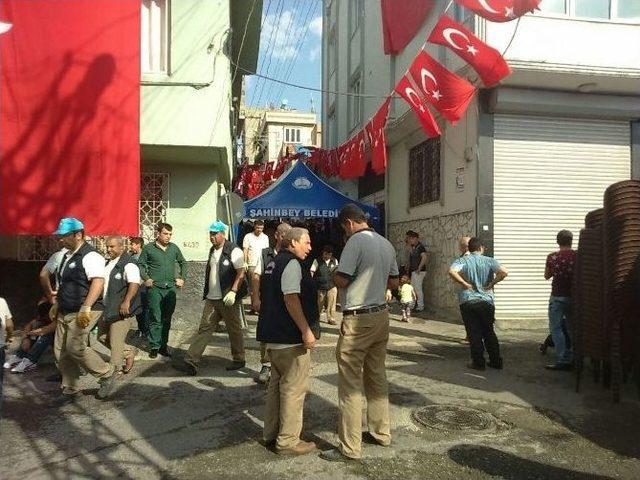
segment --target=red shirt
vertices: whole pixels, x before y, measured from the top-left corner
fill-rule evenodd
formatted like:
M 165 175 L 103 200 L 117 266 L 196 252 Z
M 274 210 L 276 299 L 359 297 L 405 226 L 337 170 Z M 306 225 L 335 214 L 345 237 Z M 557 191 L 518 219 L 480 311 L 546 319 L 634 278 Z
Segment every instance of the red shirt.
M 571 297 L 571 291 L 573 272 L 576 256 L 575 250 L 563 250 L 551 253 L 547 256 L 546 265 L 547 270 L 552 274 L 552 289 L 551 296 Z

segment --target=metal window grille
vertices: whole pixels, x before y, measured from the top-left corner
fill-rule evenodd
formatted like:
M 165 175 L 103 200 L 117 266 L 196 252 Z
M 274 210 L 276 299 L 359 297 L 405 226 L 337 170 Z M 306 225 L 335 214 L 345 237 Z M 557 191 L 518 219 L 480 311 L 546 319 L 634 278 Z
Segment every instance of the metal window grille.
M 440 138 L 435 138 L 426 141 L 411 149 L 409 153 L 409 206 L 413 207 L 427 203 L 439 201 L 440 197 L 440 171 L 441 167 L 440 160 L 440 155 L 441 147 Z
M 155 240 L 155 229 L 159 222 L 166 222 L 166 214 L 169 207 L 169 174 L 165 173 L 157 173 L 143 173 L 141 177 L 140 219 L 140 232 L 146 243 Z

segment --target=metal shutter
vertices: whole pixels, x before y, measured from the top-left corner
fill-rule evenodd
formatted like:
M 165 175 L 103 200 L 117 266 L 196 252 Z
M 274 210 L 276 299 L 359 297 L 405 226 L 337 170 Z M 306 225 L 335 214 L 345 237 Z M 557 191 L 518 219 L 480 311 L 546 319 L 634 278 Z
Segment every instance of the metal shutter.
M 630 122 L 495 114 L 494 170 L 494 255 L 510 272 L 509 277 L 496 288 L 496 315 L 503 319 L 518 317 L 546 317 L 550 283 L 543 278 L 546 255 L 557 248 L 555 237 L 558 230 L 565 228 L 573 231 L 575 248 L 587 212 L 602 206 L 604 189 L 612 183 L 630 178 Z

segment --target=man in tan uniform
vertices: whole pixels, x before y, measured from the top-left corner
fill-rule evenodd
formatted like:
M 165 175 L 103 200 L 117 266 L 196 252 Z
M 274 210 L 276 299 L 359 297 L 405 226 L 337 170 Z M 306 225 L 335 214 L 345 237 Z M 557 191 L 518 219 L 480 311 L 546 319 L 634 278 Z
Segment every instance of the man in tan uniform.
M 351 203 L 343 208 L 337 218 L 349 238 L 340 258 L 340 264 L 333 280 L 339 288 L 346 289 L 346 299 L 343 311 L 343 319 L 336 351 L 339 377 L 338 389 L 340 414 L 339 425 L 339 448 L 322 452 L 321 458 L 331 461 L 356 460 L 361 458 L 362 428 L 362 389 L 367 399 L 367 420 L 370 437 L 380 445 L 388 446 L 391 442 L 387 384 L 385 365 L 386 350 L 389 334 L 389 317 L 385 297 L 386 289 L 398 289 L 398 268 L 395 258 L 395 252 L 391 243 L 368 226 L 364 211 Z

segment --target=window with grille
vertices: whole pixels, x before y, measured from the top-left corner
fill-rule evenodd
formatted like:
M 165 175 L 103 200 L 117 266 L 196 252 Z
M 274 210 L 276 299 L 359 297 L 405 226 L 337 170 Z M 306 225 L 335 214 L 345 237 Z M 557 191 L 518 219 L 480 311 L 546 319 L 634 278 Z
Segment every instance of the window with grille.
M 148 172 L 141 175 L 140 219 L 140 232 L 146 243 L 155 240 L 155 229 L 158 223 L 166 221 L 166 214 L 169 207 L 169 174 L 165 173 Z
M 351 103 L 351 107 L 350 111 L 351 115 L 351 129 L 358 127 L 362 122 L 362 98 L 359 96 L 362 92 L 362 85 L 361 76 L 358 74 L 352 81 L 350 85 L 349 92 L 353 94 L 349 98 Z
M 168 36 L 169 24 L 169 0 L 141 0 L 141 67 L 142 73 L 166 73 L 168 70 L 169 34 Z
M 440 200 L 441 167 L 440 162 L 441 154 L 440 156 L 441 147 L 440 138 L 434 138 L 426 141 L 412 148 L 409 152 L 409 206 L 412 207 Z

